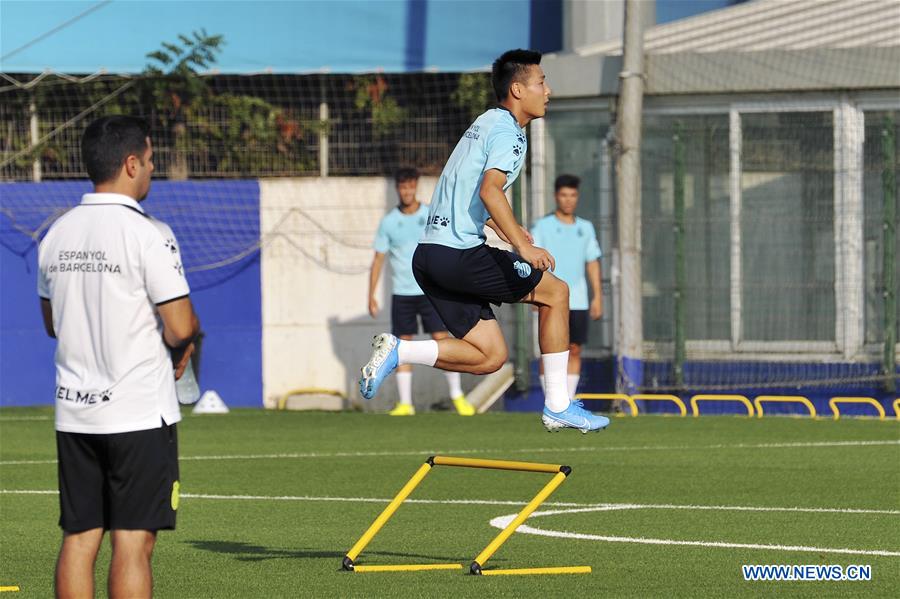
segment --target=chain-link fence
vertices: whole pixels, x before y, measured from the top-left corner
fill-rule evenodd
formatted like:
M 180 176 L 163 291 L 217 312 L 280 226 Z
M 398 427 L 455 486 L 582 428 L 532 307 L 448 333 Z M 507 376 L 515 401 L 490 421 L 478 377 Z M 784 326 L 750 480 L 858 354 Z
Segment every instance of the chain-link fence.
M 372 74 L 356 75 L 311 75 L 195 76 L 189 82 L 165 77 L 137 76 L 132 78 L 104 75 L 79 78 L 53 75 L 4 75 L 0 90 L 0 178 L 9 181 L 85 178 L 80 162 L 79 141 L 86 124 L 104 114 L 133 114 L 145 116 L 152 123 L 157 177 L 179 179 L 325 175 L 357 176 L 391 174 L 399 166 L 415 166 L 425 173 L 438 174 L 458 139 L 473 118 L 492 103 L 488 73 L 396 74 Z

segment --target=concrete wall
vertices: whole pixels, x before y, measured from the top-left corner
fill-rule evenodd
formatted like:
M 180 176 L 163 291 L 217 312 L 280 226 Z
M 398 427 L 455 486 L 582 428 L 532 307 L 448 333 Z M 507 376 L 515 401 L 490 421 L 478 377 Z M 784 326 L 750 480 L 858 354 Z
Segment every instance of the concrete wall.
M 360 367 L 369 359 L 372 336 L 390 330 L 390 268 L 386 266 L 379 287 L 381 311 L 374 320 L 367 312 L 368 277 L 373 253 L 371 246 L 380 218 L 398 203 L 392 179 L 377 177 L 276 179 L 261 181 L 263 364 L 264 400 L 269 406 L 288 391 L 304 388 L 334 389 L 346 394 L 353 402 L 361 401 L 357 385 Z M 417 366 L 413 378 L 413 400 L 417 407 L 426 409 L 448 397 L 444 374 L 433 369 Z M 380 410 L 391 407 L 397 400 L 396 385 L 391 379 L 375 399 L 362 405 L 365 409 Z M 425 176 L 419 180 L 418 199 L 429 203 L 437 178 Z M 496 312 L 510 334 L 513 323 L 509 309 Z M 466 392 L 477 383 L 476 377 L 463 376 L 463 387 Z

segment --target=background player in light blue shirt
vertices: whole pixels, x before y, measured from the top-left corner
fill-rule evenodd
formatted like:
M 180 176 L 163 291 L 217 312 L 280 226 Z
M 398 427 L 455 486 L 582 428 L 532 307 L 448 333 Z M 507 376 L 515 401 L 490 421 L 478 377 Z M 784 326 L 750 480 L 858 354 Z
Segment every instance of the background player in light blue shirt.
M 524 127 L 534 119 L 544 116 L 551 91 L 540 65 L 541 53 L 527 50 L 510 50 L 494 61 L 491 80 L 499 106 L 480 115 L 459 140 L 438 181 L 421 241 L 413 256 L 413 272 L 417 282 L 455 339 L 406 341 L 386 332 L 375 337 L 371 359 L 361 368 L 360 391 L 364 399 L 373 397 L 386 377 L 401 364 L 423 364 L 450 371 L 486 374 L 499 370 L 508 359 L 508 348 L 491 305 L 525 302 L 539 307 L 539 342 L 545 373 L 545 403 L 541 420 L 548 432 L 571 428 L 586 432 L 606 429 L 610 419 L 586 411 L 580 403 L 572 402 L 567 389 L 569 286 L 549 272 L 556 264 L 550 252 L 533 244 L 530 233 L 518 224 L 505 193 L 523 168 L 527 148 Z M 508 251 L 486 245 L 484 227 L 490 225 L 515 251 Z
M 589 325 L 588 317 L 594 321 L 602 316 L 602 296 L 600 258 L 602 254 L 597 240 L 594 226 L 591 222 L 575 215 L 578 201 L 580 180 L 576 175 L 564 174 L 557 177 L 555 184 L 556 211 L 535 222 L 531 231 L 535 244 L 546 248 L 556 259 L 555 274 L 569 285 L 569 321 L 570 339 L 567 383 L 570 397 L 575 397 L 580 376 L 582 347 L 587 341 Z M 588 281 L 591 288 L 591 300 L 588 295 Z M 543 387 L 543 368 L 540 375 Z
M 376 295 L 377 287 L 386 254 L 390 259 L 392 288 L 391 312 L 392 333 L 401 339 L 410 340 L 419 332 L 419 318 L 423 330 L 437 340 L 448 337 L 446 327 L 414 278 L 412 271 L 412 258 L 425 225 L 429 207 L 417 201 L 416 193 L 419 175 L 414 168 L 402 168 L 394 175 L 399 204 L 381 219 L 374 242 L 375 253 L 370 271 L 368 301 L 368 311 L 373 318 L 379 313 L 379 307 Z M 415 415 L 415 410 L 412 400 L 412 365 L 403 365 L 398 368 L 397 378 L 399 402 L 389 413 L 395 416 Z M 459 415 L 473 415 L 475 411 L 466 399 L 461 387 L 460 373 L 456 372 L 446 372 L 451 400 Z

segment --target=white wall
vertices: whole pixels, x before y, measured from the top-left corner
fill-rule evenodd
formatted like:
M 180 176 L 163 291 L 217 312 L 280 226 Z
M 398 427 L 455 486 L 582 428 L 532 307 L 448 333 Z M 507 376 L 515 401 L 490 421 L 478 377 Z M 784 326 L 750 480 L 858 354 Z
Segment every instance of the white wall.
M 382 216 L 398 202 L 392 179 L 377 177 L 332 178 L 262 179 L 261 184 L 263 363 L 264 398 L 267 404 L 290 390 L 313 387 L 339 390 L 355 400 L 359 398 L 357 383 L 360 368 L 369 357 L 371 338 L 378 333 L 390 330 L 390 270 L 385 268 L 380 285 L 382 311 L 374 320 L 367 313 L 368 274 L 373 254 L 371 246 L 377 226 Z M 419 366 L 413 374 L 414 396 L 417 407 L 424 408 L 447 396 L 443 373 Z M 366 404 L 367 409 L 384 410 L 396 402 L 396 385 L 391 379 L 376 399 Z M 429 202 L 437 178 L 424 176 L 419 182 L 418 199 Z M 464 377 L 464 391 L 475 384 L 474 377 Z

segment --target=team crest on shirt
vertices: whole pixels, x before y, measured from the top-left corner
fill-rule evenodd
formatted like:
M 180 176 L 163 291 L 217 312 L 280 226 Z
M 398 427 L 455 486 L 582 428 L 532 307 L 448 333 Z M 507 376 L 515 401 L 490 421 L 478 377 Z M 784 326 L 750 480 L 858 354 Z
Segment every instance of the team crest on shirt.
M 426 222 L 426 219 L 423 217 L 418 220 L 418 224 L 420 227 L 424 227 Z

